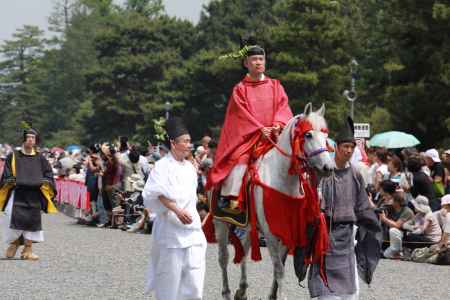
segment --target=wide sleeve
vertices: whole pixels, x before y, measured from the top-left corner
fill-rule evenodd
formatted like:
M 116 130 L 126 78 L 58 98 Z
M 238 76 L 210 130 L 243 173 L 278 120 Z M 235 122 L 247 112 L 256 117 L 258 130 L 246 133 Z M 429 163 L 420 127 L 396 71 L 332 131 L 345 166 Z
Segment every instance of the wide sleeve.
M 142 174 L 143 172 L 144 177 L 146 177 L 150 174 L 151 170 L 151 169 L 150 165 L 145 157 L 141 156 L 140 156 L 139 160 L 139 164 L 141 168 Z
M 169 210 L 159 201 L 159 196 L 163 196 L 169 199 L 172 199 L 171 196 L 168 179 L 168 169 L 165 164 L 157 163 L 154 168 L 151 172 L 148 178 L 143 191 L 142 196 L 144 200 L 144 205 L 148 208 L 153 212 L 157 214 L 163 213 Z
M 43 179 L 43 184 L 47 183 L 48 184 L 56 191 L 53 171 L 51 166 L 47 159 L 45 157 L 41 156 L 42 175 Z
M 367 193 L 364 187 L 364 180 L 361 174 L 355 169 L 354 169 L 356 180 L 358 184 L 357 191 L 357 196 L 354 210 L 357 221 L 357 226 L 363 226 L 372 231 L 377 232 L 381 231 L 381 227 L 380 222 L 373 208 L 370 204 Z
M 11 153 L 7 158 L 5 162 L 4 169 L 0 183 L 0 210 L 4 210 L 6 206 L 10 194 L 10 190 L 14 187 L 15 183 L 15 178 L 13 172 L 12 160 L 13 155 Z

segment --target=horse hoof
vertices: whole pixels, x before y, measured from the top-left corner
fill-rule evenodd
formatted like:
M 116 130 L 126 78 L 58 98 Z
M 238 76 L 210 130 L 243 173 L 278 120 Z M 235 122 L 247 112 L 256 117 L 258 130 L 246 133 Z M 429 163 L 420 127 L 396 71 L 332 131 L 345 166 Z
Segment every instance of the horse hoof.
M 232 300 L 231 297 L 229 290 L 228 292 L 222 292 L 222 298 L 225 300 Z
M 245 291 L 240 289 L 238 289 L 235 294 L 234 299 L 235 300 L 247 300 L 247 296 Z

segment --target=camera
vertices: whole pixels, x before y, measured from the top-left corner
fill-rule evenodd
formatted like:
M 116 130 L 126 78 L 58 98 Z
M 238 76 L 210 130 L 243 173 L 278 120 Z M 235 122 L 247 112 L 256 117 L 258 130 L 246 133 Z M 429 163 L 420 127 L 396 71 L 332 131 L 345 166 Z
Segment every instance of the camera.
M 386 213 L 388 212 L 390 207 L 388 206 L 380 206 L 382 207 L 375 208 L 374 211 L 376 214 L 381 214 L 382 212 Z

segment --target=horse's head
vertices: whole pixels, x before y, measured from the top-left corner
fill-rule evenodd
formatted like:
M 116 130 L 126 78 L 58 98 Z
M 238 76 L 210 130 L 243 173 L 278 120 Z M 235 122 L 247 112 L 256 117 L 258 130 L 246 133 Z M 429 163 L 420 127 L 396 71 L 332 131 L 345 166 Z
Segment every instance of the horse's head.
M 304 115 L 299 116 L 291 134 L 291 139 L 293 160 L 292 163 L 297 167 L 307 162 L 308 165 L 320 173 L 325 175 L 332 171 L 335 167 L 334 161 L 330 155 L 330 148 L 327 142 L 328 130 L 326 122 L 324 118 L 325 110 L 324 104 L 318 111 L 312 111 L 312 107 L 311 103 L 308 103 L 305 108 Z

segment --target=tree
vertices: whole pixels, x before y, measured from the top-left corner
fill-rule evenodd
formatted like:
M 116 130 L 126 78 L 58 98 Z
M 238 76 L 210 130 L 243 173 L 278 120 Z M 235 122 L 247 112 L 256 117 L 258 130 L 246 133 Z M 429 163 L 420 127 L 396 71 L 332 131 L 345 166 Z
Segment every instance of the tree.
M 25 25 L 14 33 L 12 40 L 6 40 L 0 49 L 0 54 L 5 58 L 0 64 L 0 84 L 11 87 L 1 93 L 1 108 L 2 118 L 0 122 L 2 129 L 0 137 L 7 141 L 14 141 L 17 136 L 17 130 L 22 120 L 32 124 L 36 124 L 40 121 L 39 114 L 39 108 L 42 103 L 42 95 L 34 84 L 39 72 L 38 67 L 45 49 L 43 33 L 38 27 Z
M 95 34 L 95 42 L 98 64 L 89 70 L 86 74 L 88 81 L 88 89 L 93 95 L 92 106 L 94 113 L 87 121 L 87 125 L 93 137 L 99 137 L 111 139 L 121 135 L 133 136 L 137 139 L 146 140 L 153 131 L 152 120 L 161 116 L 164 110 L 164 103 L 169 100 L 176 106 L 183 104 L 176 99 L 177 93 L 172 92 L 170 74 L 171 67 L 181 66 L 183 57 L 190 52 L 191 42 L 193 35 L 193 27 L 191 23 L 160 15 L 160 11 L 154 11 L 154 15 L 150 16 L 145 12 L 133 10 L 111 15 L 103 26 L 99 27 Z
M 218 59 L 221 55 L 232 52 L 237 52 L 240 48 L 240 39 L 251 36 L 256 37 L 257 42 L 265 47 L 268 42 L 268 31 L 274 20 L 272 7 L 277 0 L 225 0 L 221 1 L 213 0 L 206 5 L 196 28 L 196 38 L 193 44 L 194 51 L 192 57 L 185 61 L 176 78 L 178 82 L 186 84 L 178 86 L 182 92 L 180 96 L 187 104 L 184 111 L 188 124 L 194 136 L 199 136 L 212 133 L 217 136 L 224 117 L 228 99 L 234 86 L 246 75 L 239 59 L 223 60 Z
M 273 72 L 281 81 L 284 85 L 290 100 L 290 104 L 294 111 L 301 112 L 306 103 L 312 102 L 315 107 L 319 107 L 324 102 L 327 106 L 327 119 L 331 129 L 336 129 L 343 121 L 347 105 L 346 101 L 342 94 L 343 90 L 349 85 L 349 64 L 352 56 L 351 49 L 352 41 L 351 36 L 347 36 L 342 7 L 338 1 L 285 0 L 284 0 L 276 4 L 277 24 L 271 30 L 272 52 L 271 56 L 274 64 Z
M 385 86 L 384 100 L 386 108 L 391 112 L 394 128 L 414 133 L 419 139 L 424 147 L 434 147 L 442 142 L 449 134 L 447 124 L 449 120 L 450 102 L 450 37 L 448 33 L 450 29 L 450 6 L 448 1 L 409 1 L 405 2 L 393 1 L 384 1 L 381 8 L 383 13 L 380 20 L 384 25 L 383 35 L 389 37 L 390 51 L 389 55 L 385 60 L 384 69 L 389 75 L 389 81 Z
M 125 9 L 129 11 L 133 11 L 139 14 L 140 15 L 145 16 L 151 18 L 153 17 L 162 15 L 164 11 L 164 7 L 162 1 L 163 0 L 127 0 L 125 4 Z

